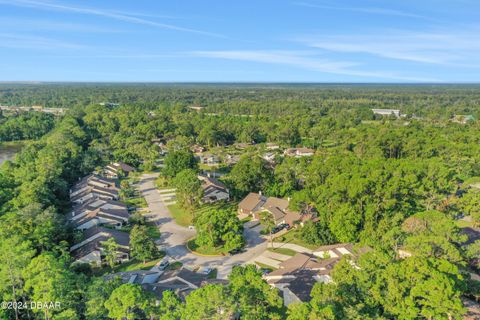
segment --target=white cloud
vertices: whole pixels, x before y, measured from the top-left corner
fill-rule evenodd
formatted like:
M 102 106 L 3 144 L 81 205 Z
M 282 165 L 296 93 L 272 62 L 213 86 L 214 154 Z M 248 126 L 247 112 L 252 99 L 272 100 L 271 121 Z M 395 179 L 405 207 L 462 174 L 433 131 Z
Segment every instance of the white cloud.
M 430 64 L 466 66 L 474 66 L 479 64 L 480 46 L 480 33 L 476 30 L 464 30 L 460 32 L 410 32 L 388 31 L 378 35 L 359 34 L 355 35 L 317 36 L 310 36 L 297 38 L 297 41 L 302 42 L 312 48 L 316 48 L 335 52 L 348 53 L 362 53 L 384 58 Z
M 0 33 L 0 47 L 7 48 L 33 49 L 46 50 L 67 49 L 71 49 L 73 50 L 85 48 L 84 46 L 77 44 L 58 40 L 49 38 L 34 36 L 29 36 L 17 34 L 5 33 Z
M 120 13 L 113 11 L 90 8 L 69 6 L 51 2 L 47 2 L 30 0 L 0 0 L 0 4 L 34 8 L 53 11 L 59 11 L 90 15 L 99 16 L 109 18 L 134 24 L 144 25 L 159 28 L 183 32 L 192 33 L 208 36 L 222 38 L 227 38 L 223 35 L 200 30 L 182 27 L 170 24 L 161 23 L 154 21 L 141 18 L 130 15 Z
M 254 50 L 233 50 L 231 51 L 194 51 L 189 53 L 193 56 L 198 57 L 222 59 L 263 63 L 285 65 L 303 68 L 304 69 L 326 73 L 345 75 L 380 79 L 384 79 L 415 82 L 435 82 L 440 80 L 429 78 L 407 76 L 386 72 L 374 72 L 351 69 L 359 64 L 345 61 L 334 61 L 326 59 L 319 59 L 315 57 L 314 53 L 301 51 L 276 51 Z
M 382 15 L 403 17 L 423 19 L 429 19 L 428 17 L 421 15 L 400 10 L 382 8 L 372 7 L 348 7 L 332 5 L 319 4 L 315 4 L 307 2 L 293 2 L 292 5 L 302 6 L 312 8 L 341 11 L 360 12 L 358 13 L 373 14 Z

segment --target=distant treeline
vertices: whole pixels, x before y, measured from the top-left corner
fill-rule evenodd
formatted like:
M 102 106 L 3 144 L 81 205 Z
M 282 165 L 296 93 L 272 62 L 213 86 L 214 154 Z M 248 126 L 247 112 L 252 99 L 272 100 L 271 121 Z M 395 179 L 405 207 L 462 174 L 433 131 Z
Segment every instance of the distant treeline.
M 479 117 L 480 95 L 480 85 L 379 85 L 289 84 L 109 84 L 105 83 L 75 84 L 53 83 L 51 84 L 0 84 L 0 105 L 41 105 L 47 107 L 63 107 L 68 108 L 106 102 L 135 105 L 150 108 L 154 108 L 160 105 L 173 106 L 177 105 L 184 106 L 205 106 L 209 112 L 224 112 L 240 114 L 260 114 L 270 112 L 281 114 L 287 114 L 299 109 L 316 114 L 337 113 L 339 109 L 362 108 L 390 108 L 401 109 L 402 113 L 437 119 L 449 118 L 454 114 L 472 114 Z

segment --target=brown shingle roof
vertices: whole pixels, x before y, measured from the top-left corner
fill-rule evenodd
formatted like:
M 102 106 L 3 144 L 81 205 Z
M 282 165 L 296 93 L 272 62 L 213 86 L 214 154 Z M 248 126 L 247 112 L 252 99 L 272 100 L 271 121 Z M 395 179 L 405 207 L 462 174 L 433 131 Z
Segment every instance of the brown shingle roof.
M 266 199 L 265 197 L 257 193 L 252 192 L 247 195 L 239 204 L 239 208 L 245 211 L 249 212 L 254 211 L 255 208 L 259 207 L 265 203 Z

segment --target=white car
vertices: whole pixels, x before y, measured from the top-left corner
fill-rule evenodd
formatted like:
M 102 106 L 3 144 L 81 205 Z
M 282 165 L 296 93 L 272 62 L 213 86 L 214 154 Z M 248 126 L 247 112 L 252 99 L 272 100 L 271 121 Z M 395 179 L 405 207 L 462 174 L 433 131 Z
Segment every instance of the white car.
M 211 273 L 213 269 L 209 267 L 201 267 L 197 270 L 197 274 L 198 273 L 202 274 L 207 275 Z
M 189 228 L 187 229 L 194 230 L 195 230 L 195 226 L 191 225 L 187 227 Z
M 168 267 L 170 263 L 169 263 L 168 259 L 164 259 L 157 264 L 157 268 L 162 271 L 163 270 L 164 270 Z

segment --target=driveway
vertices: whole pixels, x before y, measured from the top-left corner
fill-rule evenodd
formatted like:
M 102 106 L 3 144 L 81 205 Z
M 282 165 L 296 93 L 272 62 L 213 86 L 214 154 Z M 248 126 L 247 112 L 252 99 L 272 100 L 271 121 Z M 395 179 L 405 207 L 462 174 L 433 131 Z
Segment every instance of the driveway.
M 186 248 L 185 243 L 190 239 L 195 236 L 195 231 L 179 225 L 175 222 L 157 190 L 154 184 L 155 179 L 158 177 L 158 173 L 149 173 L 142 175 L 138 184 L 138 188 L 147 202 L 150 213 L 146 215 L 149 220 L 154 222 L 158 226 L 161 233 L 161 238 L 159 242 L 165 252 L 173 259 L 183 263 L 186 267 L 203 266 L 209 266 L 218 270 L 217 277 L 221 279 L 226 279 L 233 266 L 239 264 L 243 264 L 254 259 L 265 251 L 267 247 L 267 241 L 260 236 L 261 225 L 250 229 L 245 227 L 244 234 L 246 241 L 246 252 L 232 256 L 212 257 L 200 256 L 192 253 Z

